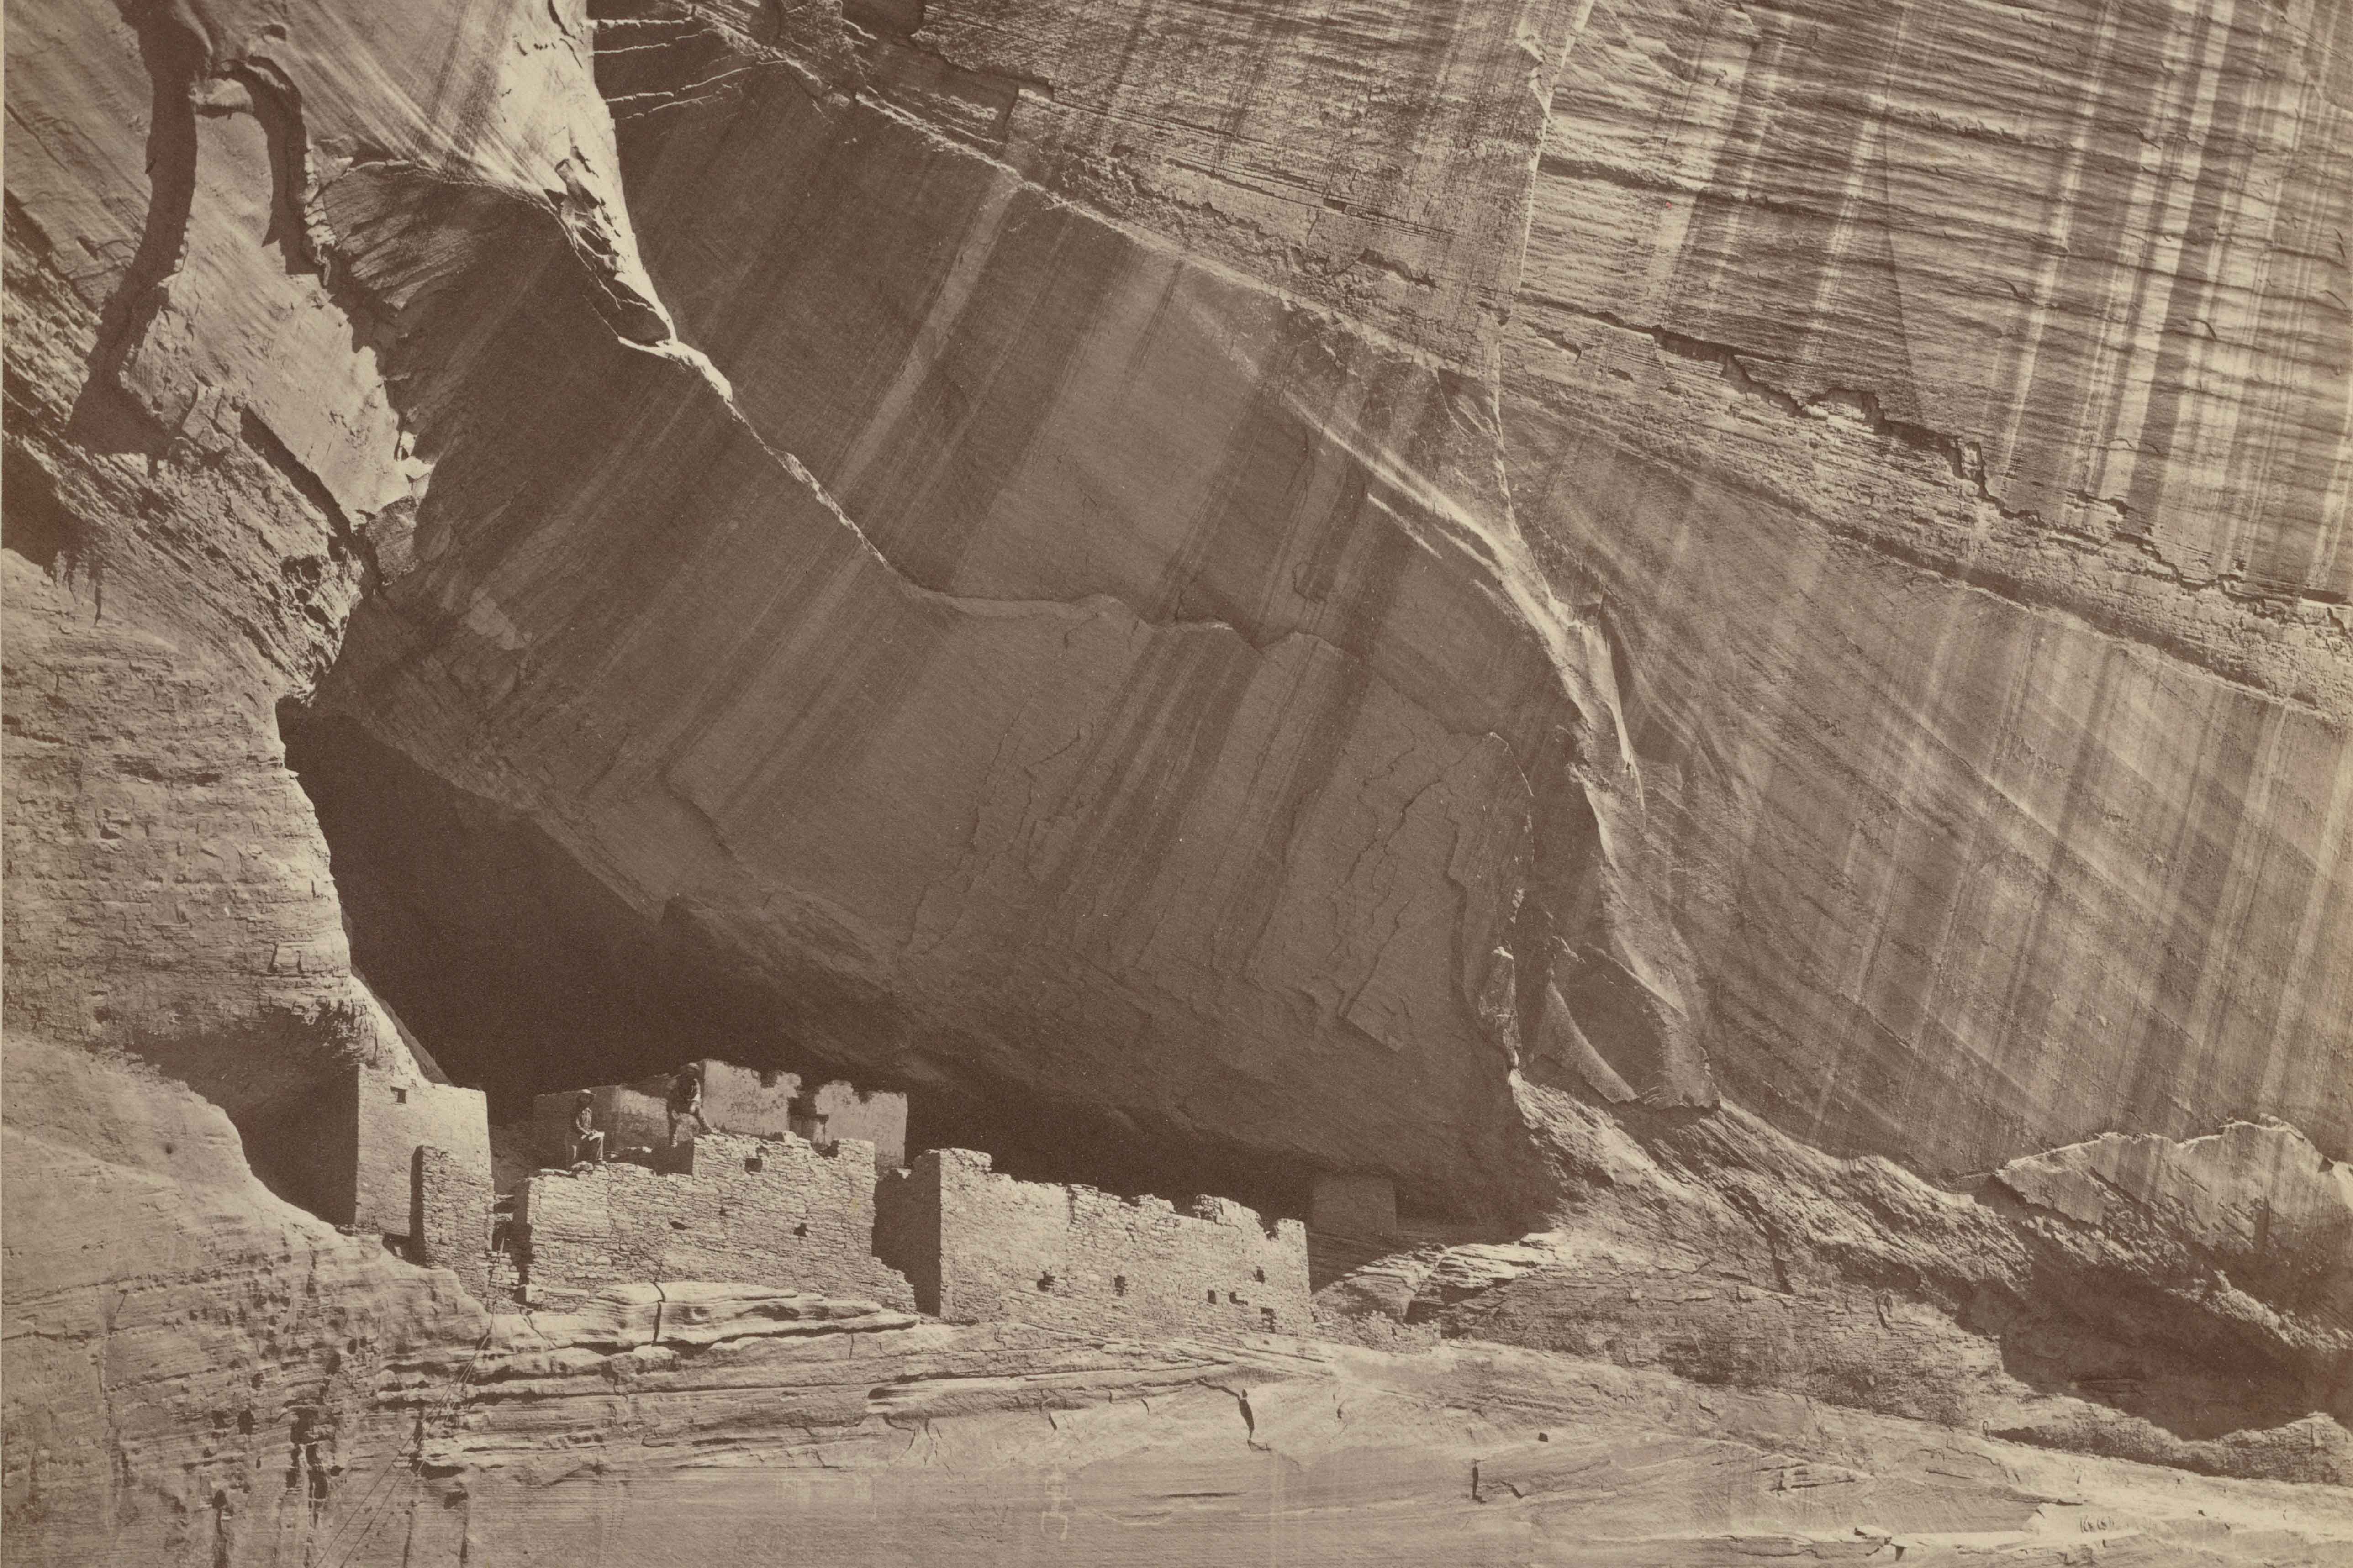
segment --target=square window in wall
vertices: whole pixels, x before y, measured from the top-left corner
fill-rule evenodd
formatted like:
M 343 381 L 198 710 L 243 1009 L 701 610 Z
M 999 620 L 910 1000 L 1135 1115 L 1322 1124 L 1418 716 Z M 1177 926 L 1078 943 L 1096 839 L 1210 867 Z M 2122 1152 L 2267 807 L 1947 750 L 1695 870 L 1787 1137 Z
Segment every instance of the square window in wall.
M 396 1088 L 392 1090 L 396 1103 L 404 1104 L 407 1103 L 407 1090 L 404 1088 Z

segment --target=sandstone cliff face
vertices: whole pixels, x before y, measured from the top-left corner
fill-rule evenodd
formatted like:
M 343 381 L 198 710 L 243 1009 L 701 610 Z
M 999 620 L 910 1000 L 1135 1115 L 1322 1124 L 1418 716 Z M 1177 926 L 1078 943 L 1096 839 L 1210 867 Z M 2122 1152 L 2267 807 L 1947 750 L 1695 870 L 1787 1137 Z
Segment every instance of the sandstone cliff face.
M 2341 606 L 2348 353 L 2327 154 L 2346 134 L 2333 23 L 2157 9 L 2105 26 L 1989 5 L 1896 32 L 1831 7 L 1452 8 L 1276 26 L 1176 4 L 1068 13 L 1048 5 L 852 8 L 843 28 L 702 5 L 617 6 L 597 31 L 632 221 L 655 291 L 721 377 L 598 346 L 543 300 L 466 374 L 420 364 L 452 447 L 420 515 L 419 570 L 361 612 L 316 732 L 328 818 L 384 826 L 345 878 L 410 994 L 526 917 L 730 988 L 729 1028 L 941 1090 L 1054 1096 L 1141 1134 L 1395 1171 L 1427 1200 L 1513 1189 L 1513 1069 L 1616 1100 L 1707 1104 L 1721 1083 L 1800 1137 L 1955 1175 L 2118 1126 L 2189 1137 L 2229 1115 L 2277 1114 L 2346 1149 L 2348 646 Z M 573 977 L 514 954 L 541 988 L 467 1054 L 561 1051 L 628 1004 L 658 1038 L 659 999 L 566 1005 Z M 420 765 L 473 843 L 448 867 L 369 788 Z
M 178 1085 L 11 1030 L 6 1064 L 5 1555 L 11 1563 L 301 1562 L 300 1544 L 352 1500 L 361 1456 L 397 1444 L 407 1423 L 376 1408 L 378 1389 L 419 1356 L 435 1364 L 480 1340 L 489 1320 L 449 1275 L 396 1262 L 374 1238 L 351 1238 L 270 1196 L 248 1171 L 237 1133 L 218 1109 Z
M 663 100 L 629 70 L 740 70 L 754 85 L 702 109 L 687 99 L 623 119 L 628 185 L 655 284 L 720 376 L 592 345 L 585 310 L 511 317 L 470 377 L 437 375 L 453 435 L 418 521 L 418 568 L 363 616 L 321 703 L 592 868 L 642 918 L 688 920 L 804 1046 L 949 1094 L 1003 1084 L 1065 1095 L 1160 1133 L 1215 1136 L 1329 1164 L 1386 1163 L 1436 1194 L 1473 1192 L 1504 1165 L 1515 1012 L 1552 990 L 1616 1008 L 1607 1037 L 1641 1088 L 1683 1099 L 1707 1096 L 1665 925 L 1601 847 L 1627 796 L 1604 646 L 1554 604 L 1509 530 L 1484 381 L 1056 194 L 858 96 L 859 61 L 830 85 L 711 19 L 722 53 L 664 45 L 681 17 L 623 18 L 614 100 Z
M 20 5 L 8 27 L 6 489 L 7 1497 L 10 1561 L 523 1560 L 541 1539 L 670 1556 L 770 1549 L 780 1497 L 840 1556 L 901 1557 L 951 1529 L 984 1561 L 1264 1537 L 1305 1557 L 1674 1562 L 1978 1550 L 2221 1562 L 2342 1546 L 2334 1498 L 2035 1455 L 2060 1447 L 2229 1477 L 2346 1481 L 2353 1033 L 2353 650 L 2346 627 L 2348 42 L 2337 7 L 1468 4 L 1244 12 L 1176 0 L 400 7 L 129 0 L 112 10 Z M 728 1049 L 901 1083 L 976 1140 L 1040 1128 L 1025 1158 L 1226 1189 L 1319 1167 L 1391 1172 L 1424 1215 L 1488 1220 L 1324 1285 L 1329 1333 L 1405 1346 L 1435 1331 L 1528 1346 L 1388 1352 L 1051 1344 L 802 1299 L 614 1297 L 591 1321 L 520 1325 L 274 1203 L 232 1146 L 336 1064 L 400 1048 L 368 976 L 460 1075 L 510 1096 Z
M 1728 1089 L 1804 1137 L 1957 1173 L 2109 1130 L 2200 1133 L 2222 1114 L 2283 1115 L 2341 1155 L 2348 1134 L 2348 717 L 2347 506 L 2353 408 L 2344 168 L 2352 93 L 2341 5 L 1852 6 L 1663 5 L 1594 13 L 1556 86 L 1505 364 L 1505 441 L 1518 508 L 1573 603 L 1596 605 L 1619 635 L 1652 830 L 1674 847 L 1678 913 L 1717 1012 L 1712 1062 Z
M 373 310 L 332 286 L 315 194 L 341 168 L 389 166 L 515 201 L 546 201 L 544 186 L 591 216 L 612 165 L 608 122 L 579 80 L 544 63 L 565 36 L 556 16 L 477 18 L 452 38 L 427 38 L 368 15 L 324 16 L 298 33 L 269 5 L 133 6 L 121 12 L 32 6 L 9 27 L 7 472 L 8 1026 L 140 1052 L 239 1113 L 290 1092 L 332 1061 L 391 1049 L 391 1026 L 353 976 L 324 848 L 298 785 L 283 766 L 274 705 L 321 676 L 380 553 L 397 556 L 425 473 L 381 374 Z

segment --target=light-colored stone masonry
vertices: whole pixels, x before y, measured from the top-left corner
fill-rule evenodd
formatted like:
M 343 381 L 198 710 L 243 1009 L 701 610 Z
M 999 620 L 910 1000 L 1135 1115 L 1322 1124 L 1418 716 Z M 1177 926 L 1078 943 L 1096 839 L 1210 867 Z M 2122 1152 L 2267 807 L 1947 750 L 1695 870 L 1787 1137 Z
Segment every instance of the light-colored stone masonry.
M 687 1131 L 775 1138 L 794 1134 L 819 1143 L 844 1139 L 862 1140 L 873 1145 L 878 1169 L 892 1169 L 905 1163 L 906 1096 L 890 1091 L 862 1091 L 845 1081 L 828 1081 L 804 1095 L 799 1075 L 746 1068 L 713 1058 L 696 1063 L 704 1077 L 701 1125 L 689 1121 Z M 607 1153 L 636 1147 L 661 1147 L 668 1140 L 667 1098 L 673 1075 L 662 1074 L 628 1084 L 540 1095 L 533 1102 L 533 1143 L 540 1161 L 551 1166 L 562 1164 L 578 1094 L 590 1094 L 596 1127 L 606 1134 Z
M 729 1281 L 846 1295 L 907 1309 L 915 1303 L 909 1283 L 873 1257 L 875 1169 L 872 1145 L 850 1139 L 823 1150 L 790 1134 L 770 1140 L 716 1133 L 695 1141 L 684 1171 L 660 1173 L 633 1163 L 613 1163 L 580 1172 L 541 1171 L 524 1181 L 516 1205 L 523 1284 L 532 1290 L 596 1290 L 621 1281 Z
M 893 1171 L 906 1164 L 907 1098 L 899 1092 L 860 1090 L 847 1081 L 834 1080 L 823 1084 L 809 1093 L 807 1113 L 797 1130 L 819 1142 L 842 1139 L 863 1140 L 875 1145 L 877 1171 Z
M 491 1302 L 491 1283 L 488 1247 L 492 1194 L 490 1167 L 431 1145 L 418 1145 L 414 1154 L 412 1220 L 409 1256 L 418 1265 L 452 1268 L 468 1292 L 482 1302 Z
M 907 1171 L 884 1173 L 877 1193 L 876 1250 L 912 1282 L 919 1309 L 953 1321 L 1014 1320 L 1087 1332 L 1222 1335 L 1250 1331 L 1305 1332 L 1311 1322 L 1305 1228 L 1297 1220 L 1280 1220 L 1270 1231 L 1251 1210 L 1229 1200 L 1202 1197 L 1188 1214 L 1160 1198 L 1129 1199 L 1087 1188 L 1026 1183 L 993 1173 L 987 1153 L 940 1149 L 920 1155 Z

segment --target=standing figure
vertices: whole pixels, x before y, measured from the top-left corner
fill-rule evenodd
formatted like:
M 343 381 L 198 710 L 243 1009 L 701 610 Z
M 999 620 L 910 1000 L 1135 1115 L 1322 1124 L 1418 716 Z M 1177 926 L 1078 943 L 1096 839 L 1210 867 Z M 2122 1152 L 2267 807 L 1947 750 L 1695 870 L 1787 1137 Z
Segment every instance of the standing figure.
M 569 1163 L 575 1166 L 601 1163 L 603 1157 L 604 1133 L 595 1128 L 593 1096 L 586 1090 L 577 1096 L 569 1139 Z
M 701 1113 L 702 1100 L 702 1082 L 699 1067 L 691 1065 L 678 1072 L 672 1082 L 668 1101 L 669 1142 L 673 1148 L 678 1144 L 681 1125 L 691 1118 L 705 1133 L 711 1130 Z

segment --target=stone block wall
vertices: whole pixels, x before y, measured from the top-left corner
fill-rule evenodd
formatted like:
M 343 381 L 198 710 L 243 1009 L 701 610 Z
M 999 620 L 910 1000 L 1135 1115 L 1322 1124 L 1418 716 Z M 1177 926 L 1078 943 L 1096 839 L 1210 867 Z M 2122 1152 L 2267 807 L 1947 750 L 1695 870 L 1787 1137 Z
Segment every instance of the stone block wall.
M 416 1149 L 413 1161 L 410 1258 L 420 1265 L 452 1268 L 468 1292 L 487 1304 L 491 1299 L 488 1248 L 493 1193 L 488 1163 L 474 1164 L 445 1150 L 425 1143 Z
M 918 1308 L 955 1322 L 1013 1319 L 1080 1331 L 1220 1336 L 1251 1331 L 1305 1332 L 1311 1324 L 1305 1228 L 1296 1220 L 1282 1220 L 1270 1233 L 1253 1211 L 1229 1200 L 1204 1197 L 1187 1214 L 1159 1198 L 1128 1199 L 1086 1188 L 1025 1183 L 993 1173 L 988 1154 L 941 1149 L 920 1155 L 906 1172 L 885 1174 L 878 1189 L 877 1251 L 915 1284 Z
M 915 1301 L 908 1282 L 874 1258 L 875 1179 L 872 1147 L 849 1140 L 828 1151 L 789 1135 L 774 1141 L 714 1133 L 695 1142 L 690 1171 L 666 1174 L 627 1163 L 580 1172 L 544 1170 L 525 1180 L 517 1201 L 523 1282 L 533 1289 L 593 1290 L 618 1282 L 681 1280 L 736 1282 L 825 1292 L 911 1309 Z

